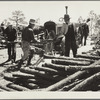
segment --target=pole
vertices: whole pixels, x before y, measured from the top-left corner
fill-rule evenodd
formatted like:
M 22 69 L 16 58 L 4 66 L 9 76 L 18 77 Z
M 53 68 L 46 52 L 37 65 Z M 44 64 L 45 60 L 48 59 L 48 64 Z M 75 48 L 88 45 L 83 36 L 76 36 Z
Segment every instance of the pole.
M 68 6 L 65 6 L 66 10 L 66 14 L 68 14 Z

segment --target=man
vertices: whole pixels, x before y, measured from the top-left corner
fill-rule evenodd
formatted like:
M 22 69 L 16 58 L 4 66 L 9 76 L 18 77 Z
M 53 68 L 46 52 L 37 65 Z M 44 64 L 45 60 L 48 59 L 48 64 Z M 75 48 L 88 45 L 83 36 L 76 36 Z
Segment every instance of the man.
M 34 51 L 32 49 L 31 51 L 30 43 L 32 42 L 36 42 L 36 40 L 34 38 L 33 29 L 35 25 L 35 20 L 34 19 L 30 19 L 28 27 L 25 28 L 22 33 L 22 46 L 23 54 L 22 58 L 19 63 L 18 66 L 18 68 L 20 68 L 24 61 L 28 59 L 27 64 L 27 66 L 31 64 L 32 63 L 30 63 L 33 56 Z
M 82 46 L 83 44 L 83 37 L 84 39 L 84 47 L 86 45 L 86 41 L 89 33 L 89 26 L 87 24 L 90 20 L 91 19 L 87 19 L 87 21 L 83 23 L 82 28 L 81 41 Z
M 7 43 L 8 53 L 8 60 L 6 61 L 10 61 L 11 59 L 12 63 L 15 62 L 16 58 L 16 47 L 15 42 L 17 38 L 16 29 L 14 29 L 12 25 L 9 23 L 8 27 L 6 28 L 4 32 L 5 34 L 5 38 Z
M 77 51 L 76 38 L 77 33 L 76 30 L 75 25 L 70 23 L 70 18 L 68 14 L 65 14 L 64 17 L 65 24 L 64 22 L 61 30 L 61 34 L 62 32 L 65 37 L 65 49 L 64 53 L 65 51 L 65 56 L 69 56 L 70 50 L 71 48 L 73 52 L 73 56 L 76 57 Z

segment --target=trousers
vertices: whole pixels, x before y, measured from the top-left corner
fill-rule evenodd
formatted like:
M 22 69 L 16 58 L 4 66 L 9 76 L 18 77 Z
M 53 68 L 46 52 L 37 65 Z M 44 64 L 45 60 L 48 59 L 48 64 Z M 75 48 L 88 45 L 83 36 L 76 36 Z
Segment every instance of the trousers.
M 67 41 L 69 40 L 65 41 L 65 56 L 69 56 L 70 52 L 70 49 L 72 49 L 73 55 L 75 58 L 77 53 L 77 48 L 76 41 L 69 41 L 71 40 Z
M 13 59 L 15 62 L 16 58 L 16 44 L 14 43 L 9 43 L 7 44 L 8 52 L 8 56 L 9 58 L 7 59 Z

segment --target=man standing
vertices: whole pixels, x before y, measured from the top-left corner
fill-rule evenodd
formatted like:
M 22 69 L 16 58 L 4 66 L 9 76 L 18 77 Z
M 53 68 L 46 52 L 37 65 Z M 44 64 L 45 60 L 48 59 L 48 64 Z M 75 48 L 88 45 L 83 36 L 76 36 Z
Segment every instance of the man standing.
M 6 61 L 10 61 L 11 59 L 12 63 L 15 62 L 16 58 L 16 48 L 15 41 L 17 38 L 16 29 L 14 29 L 12 25 L 9 23 L 8 27 L 6 28 L 4 32 L 5 34 L 5 38 L 7 42 L 8 54 L 8 60 Z
M 73 23 L 72 25 L 70 22 L 70 18 L 68 14 L 65 14 L 64 17 L 65 24 L 64 22 L 61 30 L 61 34 L 62 32 L 65 37 L 65 56 L 69 56 L 70 50 L 71 48 L 73 52 L 73 56 L 76 57 L 77 51 L 76 39 L 76 35 L 77 35 L 76 29 Z
M 81 41 L 82 45 L 83 45 L 82 41 L 83 43 L 83 37 L 84 39 L 84 47 L 86 45 L 86 41 L 89 33 L 89 26 L 87 24 L 90 20 L 91 19 L 87 19 L 87 20 L 84 24 L 83 22 L 82 28 L 83 34 L 81 34 Z
M 30 42 L 36 42 L 36 40 L 34 38 L 33 29 L 35 25 L 35 20 L 34 19 L 30 19 L 28 27 L 25 28 L 22 33 L 22 46 L 23 54 L 22 58 L 19 63 L 18 66 L 18 68 L 20 68 L 24 61 L 28 59 L 27 64 L 27 66 L 30 65 L 31 60 L 33 56 L 34 51 L 32 49 L 31 51 Z

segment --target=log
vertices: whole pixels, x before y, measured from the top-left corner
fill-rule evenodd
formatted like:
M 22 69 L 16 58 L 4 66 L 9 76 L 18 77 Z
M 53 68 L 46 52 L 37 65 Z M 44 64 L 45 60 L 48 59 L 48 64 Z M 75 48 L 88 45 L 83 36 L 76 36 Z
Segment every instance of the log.
M 62 80 L 53 85 L 52 85 L 45 89 L 45 91 L 55 91 L 61 89 L 63 86 L 68 85 L 69 81 L 72 82 L 74 82 L 75 79 L 79 79 L 81 76 L 85 75 L 85 77 L 88 73 L 89 75 L 89 70 L 84 70 L 82 71 L 77 71 L 77 72 Z M 92 64 L 88 66 L 90 67 L 94 67 L 96 65 L 100 64 L 100 60 L 97 61 Z
M 21 70 L 19 71 L 26 73 L 38 76 L 41 78 L 45 78 L 44 79 L 57 82 L 58 81 L 61 79 L 63 78 L 59 76 L 59 78 L 55 77 L 55 78 L 52 76 L 51 75 L 40 72 L 33 69 L 25 68 L 21 68 Z
M 29 89 L 25 87 L 18 85 L 17 85 L 13 83 L 9 83 L 7 86 L 7 87 L 20 91 L 29 91 Z
M 100 65 L 95 65 L 93 66 L 85 66 L 80 69 L 83 70 L 91 70 L 95 72 L 99 71 L 98 72 L 100 71 Z
M 34 79 L 28 79 L 27 82 L 29 83 L 40 84 L 44 85 L 47 84 L 45 85 L 50 84 L 51 84 L 55 83 L 47 80 L 41 79 L 38 80 Z
M 69 60 L 71 61 L 67 60 L 52 60 L 52 63 L 56 64 L 65 65 L 79 65 L 83 66 L 90 65 L 92 63 L 85 61 L 77 61 Z
M 13 89 L 9 88 L 4 85 L 0 85 L 0 88 L 7 91 L 16 91 Z
M 76 85 L 83 81 L 84 80 L 80 80 L 76 81 L 73 83 L 63 87 L 63 88 L 58 91 L 67 91 L 74 87 Z
M 4 75 L 4 79 L 8 80 L 9 81 L 13 81 L 17 80 L 17 77 L 10 76 Z
M 67 85 L 70 83 L 74 82 L 75 79 L 77 79 L 82 75 L 86 74 L 86 71 L 79 71 L 75 73 L 64 79 L 56 83 L 55 84 L 50 86 L 43 91 L 54 91 L 58 90 Z
M 35 76 L 30 74 L 20 72 L 17 72 L 12 74 L 14 77 L 27 78 L 25 79 L 31 78 L 35 78 Z
M 32 90 L 33 89 L 38 89 L 40 87 L 37 85 L 32 83 L 29 83 L 25 84 L 25 86 L 26 87 Z
M 41 71 L 45 71 L 45 73 L 48 73 L 54 75 L 66 76 L 71 74 L 75 72 L 75 70 L 73 71 L 74 70 L 68 71 L 62 71 L 58 70 L 60 71 L 54 69 L 48 68 L 46 66 L 44 67 L 38 67 L 35 69 Z
M 98 60 L 100 59 L 100 56 L 95 56 L 83 54 L 81 55 L 80 56 L 79 54 L 75 56 L 79 58 L 80 57 L 81 58 L 85 58 L 89 59 Z
M 0 92 L 6 92 L 6 90 L 0 88 Z
M 56 70 L 65 71 L 65 65 L 59 65 L 50 63 L 46 63 L 41 65 L 44 67 L 46 67 L 51 68 Z
M 72 66 L 72 68 L 69 66 L 60 65 L 48 63 L 44 63 L 46 64 L 42 64 L 42 66 L 48 68 L 46 67 L 51 68 L 57 71 L 55 74 L 63 76 L 72 74 L 76 71 L 80 69 L 76 68 L 79 66 Z M 81 67 L 80 66 L 80 68 L 81 68 Z
M 75 58 L 63 56 L 59 56 L 59 57 L 51 55 L 44 54 L 44 58 L 49 59 L 57 59 L 68 60 L 81 61 L 87 61 L 93 63 L 94 62 L 93 58 L 91 61 L 91 59 L 81 58 Z
M 43 71 L 48 72 L 52 74 L 57 73 L 57 71 L 53 69 L 49 68 L 45 68 L 47 67 L 43 68 L 45 67 L 36 67 L 35 70 Z
M 88 87 L 94 82 L 100 80 L 100 72 L 98 73 L 97 73 L 86 79 L 82 82 L 80 83 L 70 90 L 68 91 L 83 91 L 87 90 Z

